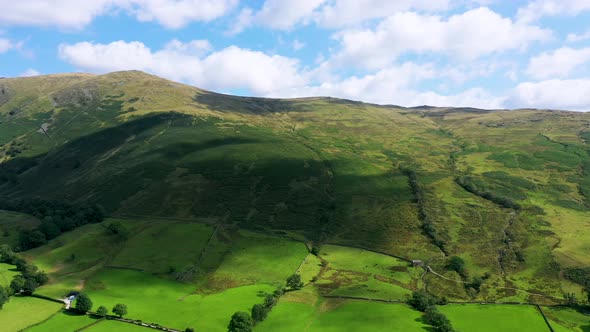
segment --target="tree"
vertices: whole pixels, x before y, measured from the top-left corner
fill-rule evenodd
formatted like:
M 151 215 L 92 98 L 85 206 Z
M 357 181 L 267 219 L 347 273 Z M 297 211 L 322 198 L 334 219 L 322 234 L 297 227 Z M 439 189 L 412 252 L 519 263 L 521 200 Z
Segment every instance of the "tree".
M 430 307 L 436 304 L 436 299 L 429 294 L 424 291 L 415 291 L 412 293 L 412 297 L 408 300 L 408 304 L 417 310 L 424 312 Z
M 248 313 L 244 312 L 236 312 L 231 318 L 230 322 L 228 326 L 228 332 L 251 332 L 253 327 L 254 323 L 252 319 Z
M 108 313 L 108 309 L 104 306 L 100 306 L 97 310 L 96 315 L 101 317 L 105 317 Z
M 256 322 L 260 322 L 264 320 L 266 318 L 269 309 L 262 304 L 254 304 L 251 310 L 251 315 L 252 319 Z
M 76 304 L 75 308 L 78 312 L 82 313 L 86 313 L 92 309 L 93 304 L 90 298 L 86 294 L 82 293 L 81 293 L 77 296 L 76 300 Z
M 0 286 L 0 309 L 2 309 L 3 305 L 7 302 L 8 302 L 10 294 L 9 295 L 9 290 L 2 286 Z
M 22 289 L 25 294 L 29 295 L 33 294 L 37 287 L 39 287 L 39 285 L 35 279 L 31 277 L 25 279 L 24 284 Z
M 578 303 L 577 299 L 574 293 L 566 293 L 565 292 L 564 297 L 566 301 L 566 304 L 570 306 L 574 306 L 578 304 Z
M 264 302 L 264 306 L 268 309 L 272 308 L 276 303 L 277 302 L 277 298 L 272 294 L 266 294 Z
M 127 308 L 125 304 L 117 304 L 113 307 L 112 312 L 120 317 L 120 318 L 127 314 Z
M 447 265 L 447 268 L 451 270 L 455 271 L 461 275 L 462 276 L 466 276 L 465 265 L 465 263 L 463 259 L 457 256 L 452 256 L 449 261 Z
M 194 328 L 188 327 L 185 329 L 185 332 L 194 332 L 195 331 Z
M 287 278 L 287 287 L 288 287 L 295 290 L 301 289 L 303 287 L 303 283 L 301 280 L 301 276 L 298 274 L 294 274 Z
M 23 290 L 25 282 L 25 279 L 20 275 L 18 275 L 14 277 L 10 284 L 10 288 L 13 294 L 17 294 L 21 292 Z
M 429 306 L 425 312 L 424 317 L 427 323 L 433 326 L 437 332 L 453 332 L 454 330 L 449 319 L 436 308 L 436 306 Z

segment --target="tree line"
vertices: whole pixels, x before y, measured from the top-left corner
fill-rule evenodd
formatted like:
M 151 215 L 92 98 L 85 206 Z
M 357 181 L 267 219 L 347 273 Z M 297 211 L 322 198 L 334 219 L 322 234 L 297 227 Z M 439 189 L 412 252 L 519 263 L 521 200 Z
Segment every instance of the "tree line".
M 443 253 L 448 254 L 445 247 L 446 243 L 445 242 L 435 228 L 433 220 L 431 219 L 426 210 L 425 203 L 424 191 L 418 180 L 417 174 L 415 170 L 407 167 L 405 168 L 401 168 L 401 172 L 408 177 L 408 182 L 416 203 L 418 206 L 418 216 L 422 223 L 422 228 L 424 232 Z
M 234 313 L 228 326 L 228 332 L 251 332 L 254 326 L 266 319 L 268 314 L 277 303 L 279 299 L 285 292 L 297 290 L 301 289 L 304 284 L 299 274 L 293 274 L 287 278 L 286 288 L 280 288 L 276 290 L 271 294 L 266 294 L 263 304 L 254 304 L 251 310 L 250 314 L 246 312 L 238 312 Z
M 8 287 L 0 286 L 0 310 L 5 303 L 9 301 L 10 297 L 17 294 L 28 295 L 32 295 L 38 287 L 48 282 L 49 278 L 45 272 L 39 270 L 37 266 L 26 262 L 25 260 L 19 257 L 9 248 L 5 246 L 0 246 L 0 263 L 4 263 L 14 265 L 16 269 L 20 274 L 15 275 Z
M 507 197 L 501 196 L 487 190 L 477 187 L 469 176 L 459 176 L 455 178 L 455 182 L 464 189 L 469 192 L 492 202 L 505 208 L 510 208 L 518 211 L 521 207 L 518 203 L 511 199 Z
M 35 199 L 25 199 L 10 201 L 0 201 L 0 210 L 8 210 L 30 214 L 41 220 L 41 224 L 32 230 L 20 230 L 18 246 L 12 249 L 19 251 L 24 251 L 44 245 L 50 240 L 66 232 L 86 224 L 102 222 L 105 217 L 104 209 L 98 205 L 76 205 L 63 202 Z

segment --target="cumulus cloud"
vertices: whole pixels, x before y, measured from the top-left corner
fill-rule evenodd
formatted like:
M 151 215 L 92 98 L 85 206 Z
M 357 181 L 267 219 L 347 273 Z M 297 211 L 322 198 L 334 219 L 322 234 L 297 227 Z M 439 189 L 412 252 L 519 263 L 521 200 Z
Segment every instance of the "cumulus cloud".
M 42 74 L 38 71 L 32 68 L 29 68 L 23 72 L 20 75 L 19 73 L 19 77 L 28 77 L 41 75 Z
M 292 28 L 297 24 L 308 20 L 316 8 L 323 4 L 327 0 L 301 0 L 295 1 L 273 0 L 266 0 L 259 11 L 255 11 L 250 8 L 244 8 L 239 15 L 235 23 L 230 32 L 237 33 L 252 25 L 260 25 L 282 30 Z
M 501 106 L 503 100 L 493 96 L 482 88 L 474 88 L 452 94 L 443 94 L 428 90 L 419 89 L 421 83 L 446 77 L 450 74 L 445 70 L 438 70 L 434 64 L 419 64 L 408 62 L 402 64 L 389 66 L 374 73 L 361 76 L 354 76 L 343 78 L 332 78 L 316 85 L 312 84 L 301 87 L 294 87 L 287 90 L 281 89 L 274 92 L 272 96 L 283 97 L 329 96 L 383 104 L 395 104 L 405 106 L 435 105 L 442 106 L 468 106 L 484 108 L 497 108 Z
M 266 0 L 260 10 L 256 11 L 251 8 L 244 8 L 238 17 L 235 25 L 231 31 L 235 33 L 241 31 L 249 26 L 256 25 L 285 30 L 290 29 L 299 24 L 315 23 L 325 28 L 340 28 L 360 23 L 367 20 L 382 18 L 401 11 L 415 10 L 422 11 L 440 11 L 449 9 L 451 0 L 398 0 L 394 1 L 388 0 L 302 0 L 296 1 Z
M 327 27 L 338 28 L 353 25 L 371 19 L 383 18 L 397 13 L 411 10 L 431 12 L 448 10 L 451 6 L 450 0 L 399 0 L 395 1 L 387 0 L 336 0 L 327 3 L 314 13 L 314 19 L 319 25 Z
M 13 48 L 13 44 L 9 39 L 1 38 L 0 39 L 0 53 L 3 53 Z
M 561 109 L 579 111 L 590 111 L 590 79 L 583 79 L 561 80 L 549 80 L 538 82 L 530 82 L 520 83 L 513 91 L 505 103 L 505 107 L 539 108 L 546 109 Z
M 532 42 L 549 40 L 552 36 L 551 31 L 535 26 L 513 22 L 509 18 L 505 18 L 485 7 L 482 7 L 452 16 L 447 19 L 432 15 L 423 15 L 412 12 L 397 13 L 380 22 L 375 29 L 349 29 L 338 33 L 333 37 L 342 43 L 342 49 L 338 57 L 343 61 L 356 64 L 368 68 L 377 68 L 385 66 L 393 61 L 400 55 L 407 53 L 440 53 L 466 60 L 472 60 L 482 56 L 505 51 L 522 49 Z
M 233 46 L 218 51 L 205 54 L 202 52 L 209 49 L 209 43 L 202 41 L 193 41 L 185 43 L 176 40 L 168 43 L 164 48 L 157 50 L 152 50 L 141 42 L 136 41 L 130 42 L 118 41 L 107 44 L 84 42 L 73 44 L 61 44 L 58 51 L 59 57 L 64 60 L 81 69 L 101 73 L 110 71 L 135 69 L 150 72 L 170 79 L 190 83 L 203 88 L 215 90 L 247 89 L 258 95 L 266 95 L 277 89 L 281 89 L 304 84 L 304 80 L 299 71 L 301 66 L 297 60 L 277 55 L 268 55 L 258 51 L 254 51 Z
M 1 0 L 0 4 L 10 9 L 0 11 L 0 25 L 21 25 L 54 26 L 73 29 L 79 29 L 91 23 L 96 16 L 115 14 L 124 12 L 135 17 L 141 21 L 155 21 L 168 28 L 180 28 L 194 21 L 210 21 L 226 14 L 237 5 L 238 0 L 110 0 L 38 0 L 16 1 Z
M 571 33 L 567 35 L 566 41 L 571 43 L 576 42 L 578 42 L 590 39 L 590 30 L 589 30 L 584 33 L 580 34 Z
M 534 0 L 518 10 L 517 16 L 519 21 L 528 22 L 534 21 L 544 17 L 564 15 L 573 16 L 580 14 L 582 12 L 590 10 L 590 1 L 584 0 Z
M 561 78 L 568 77 L 573 71 L 590 62 L 590 48 L 575 49 L 567 47 L 565 47 L 549 52 L 544 52 L 530 59 L 527 70 L 526 69 L 528 75 L 536 79 Z

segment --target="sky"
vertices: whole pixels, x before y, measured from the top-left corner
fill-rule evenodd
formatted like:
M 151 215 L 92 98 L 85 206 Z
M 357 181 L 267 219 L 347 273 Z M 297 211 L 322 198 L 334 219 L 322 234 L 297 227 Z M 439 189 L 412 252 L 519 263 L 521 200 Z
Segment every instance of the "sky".
M 0 0 L 0 76 L 11 77 L 71 72 L 105 73 L 122 70 L 140 70 L 212 91 L 251 96 L 280 97 L 329 96 L 382 104 L 409 106 L 425 105 L 490 108 L 530 108 L 590 111 L 590 0 L 247 0 Z

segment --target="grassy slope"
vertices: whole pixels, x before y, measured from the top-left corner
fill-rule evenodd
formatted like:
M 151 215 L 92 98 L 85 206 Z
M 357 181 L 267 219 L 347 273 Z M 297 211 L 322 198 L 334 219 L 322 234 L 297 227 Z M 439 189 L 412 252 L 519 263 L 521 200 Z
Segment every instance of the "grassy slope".
M 0 286 L 4 287 L 8 287 L 14 277 L 15 276 L 19 274 L 19 272 L 15 270 L 15 266 L 3 263 L 0 263 Z
M 0 210 L 0 245 L 4 245 L 15 246 L 18 244 L 18 234 L 21 229 L 28 229 L 32 228 L 36 226 L 40 223 L 39 220 L 29 215 L 24 214 L 11 211 L 6 211 Z
M 13 196 L 32 195 L 63 199 L 100 202 L 113 213 L 188 218 L 206 218 L 213 222 L 257 228 L 294 230 L 312 239 L 371 247 L 406 257 L 426 260 L 439 271 L 445 270 L 441 252 L 421 230 L 416 206 L 406 178 L 399 170 L 400 166 L 415 168 L 424 193 L 426 211 L 450 255 L 459 254 L 465 259 L 471 276 L 491 273 L 490 284 L 520 288 L 559 297 L 565 284 L 559 282 L 559 268 L 590 265 L 588 243 L 587 216 L 585 191 L 590 185 L 582 168 L 588 161 L 586 138 L 588 114 L 526 110 L 485 112 L 466 109 L 398 109 L 327 98 L 280 100 L 232 97 L 214 94 L 137 72 L 122 72 L 99 76 L 68 77 L 57 84 L 47 84 L 56 77 L 2 81 L 15 94 L 0 106 L 1 120 L 11 128 L 0 142 L 22 147 L 22 153 L 4 163 L 5 168 L 18 174 L 18 185 L 8 181 L 0 185 L 0 194 Z M 524 208 L 517 213 L 466 191 L 452 180 L 459 175 L 468 175 L 479 188 L 516 201 Z M 429 277 L 430 289 L 460 299 L 471 299 L 458 285 Z M 525 295 L 485 290 L 475 298 L 491 300 L 511 299 L 528 300 Z M 49 136 L 35 131 L 42 123 L 49 123 Z M 451 272 L 445 272 L 446 277 L 459 278 Z M 154 117 L 153 112 L 168 112 Z

